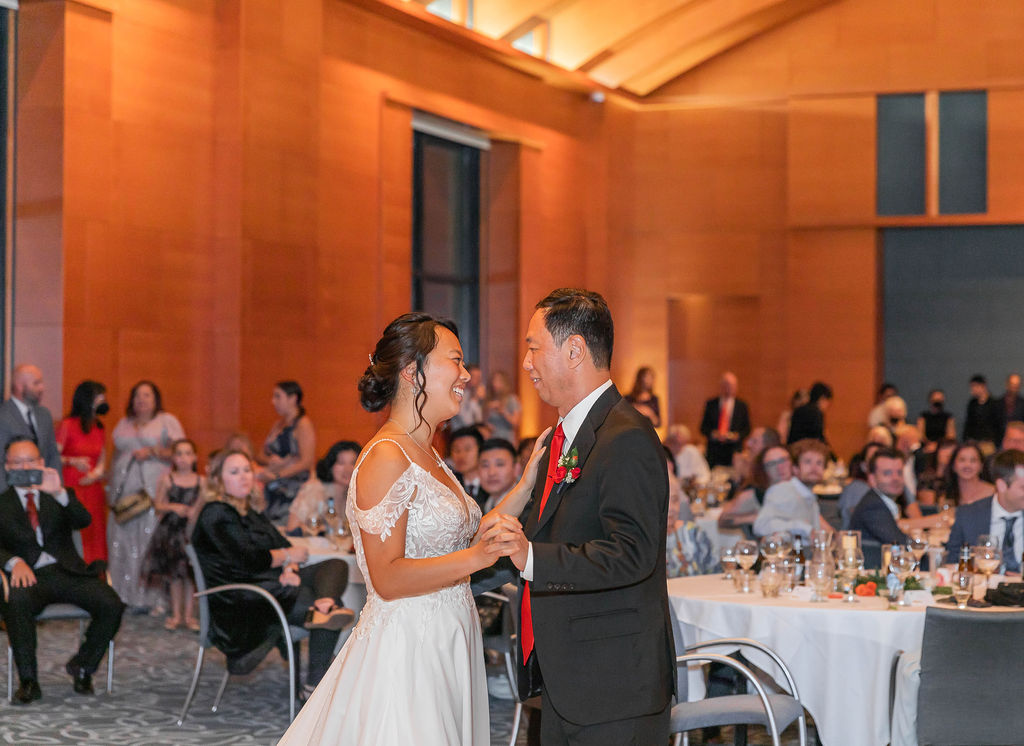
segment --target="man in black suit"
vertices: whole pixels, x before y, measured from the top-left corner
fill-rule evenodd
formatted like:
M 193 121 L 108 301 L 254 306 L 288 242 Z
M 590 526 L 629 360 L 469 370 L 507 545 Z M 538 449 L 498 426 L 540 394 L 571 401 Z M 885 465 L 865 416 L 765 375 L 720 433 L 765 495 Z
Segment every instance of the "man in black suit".
M 1017 450 L 1008 450 L 997 453 L 990 463 L 990 469 L 996 488 L 996 494 L 970 504 L 958 507 L 956 511 L 956 518 L 947 543 L 947 563 L 957 563 L 961 547 L 974 545 L 980 535 L 985 534 L 1001 539 L 1005 570 L 1011 572 L 1020 572 L 1022 550 L 1024 546 L 1024 452 Z
M 1019 374 L 1013 373 L 1007 377 L 1006 390 L 1003 396 L 994 402 L 994 409 L 996 414 L 998 425 L 996 442 L 1001 442 L 1004 436 L 1009 422 L 1024 420 L 1024 397 L 1020 397 L 1021 378 Z
M 16 703 L 25 704 L 41 697 L 37 674 L 35 617 L 50 603 L 61 602 L 76 604 L 92 616 L 82 646 L 65 667 L 72 677 L 75 691 L 82 694 L 93 693 L 91 677 L 119 626 L 124 605 L 111 587 L 97 576 L 100 568 L 86 565 L 74 547 L 72 531 L 89 525 L 92 517 L 69 490 L 62 489 L 57 471 L 46 466 L 35 443 L 28 439 L 14 439 L 5 447 L 5 468 L 9 475 L 26 470 L 41 470 L 43 476 L 37 484 L 10 486 L 0 496 L 0 566 L 9 576 L 9 596 L 0 601 L 0 612 L 7 624 L 7 632 L 18 670 L 20 685 L 14 697 Z
M 986 379 L 982 374 L 976 374 L 969 381 L 971 398 L 967 406 L 962 435 L 963 440 L 973 440 L 982 443 L 996 443 L 1000 420 L 998 401 L 991 398 Z
M 824 432 L 825 425 L 824 414 L 831 402 L 833 396 L 831 387 L 822 382 L 816 382 L 811 386 L 809 402 L 795 409 L 792 414 L 790 427 L 787 439 L 787 444 L 792 444 L 804 439 L 814 439 L 827 443 Z
M 904 498 L 905 483 L 903 474 L 905 459 L 903 452 L 893 448 L 878 448 L 868 461 L 868 482 L 871 488 L 854 508 L 850 521 L 850 529 L 862 531 L 862 538 L 884 544 L 901 544 L 907 542 L 907 536 L 899 527 L 900 503 Z
M 45 388 L 41 370 L 37 366 L 24 364 L 16 366 L 12 374 L 11 397 L 0 405 L 0 445 L 6 444 L 16 437 L 28 438 L 37 444 L 42 458 L 47 467 L 60 471 L 61 467 L 61 458 L 56 442 L 52 416 L 48 409 L 40 405 Z M 0 492 L 7 488 L 6 476 L 0 469 Z
M 707 442 L 706 454 L 709 467 L 713 468 L 718 465 L 731 466 L 733 455 L 742 448 L 743 442 L 751 430 L 748 404 L 736 396 L 738 388 L 738 380 L 734 373 L 728 371 L 722 374 L 719 396 L 708 400 L 705 405 L 700 430 Z
M 522 594 L 519 657 L 521 697 L 542 692 L 541 740 L 545 744 L 657 744 L 666 742 L 675 676 L 674 646 L 669 618 L 665 558 L 668 486 L 664 452 L 650 421 L 628 404 L 611 383 L 609 371 L 613 342 L 613 321 L 603 297 L 585 290 L 561 288 L 540 302 L 529 324 L 524 367 L 542 399 L 559 410 L 559 425 L 547 440 L 547 478 L 537 480 L 519 551 L 510 556 L 526 582 Z

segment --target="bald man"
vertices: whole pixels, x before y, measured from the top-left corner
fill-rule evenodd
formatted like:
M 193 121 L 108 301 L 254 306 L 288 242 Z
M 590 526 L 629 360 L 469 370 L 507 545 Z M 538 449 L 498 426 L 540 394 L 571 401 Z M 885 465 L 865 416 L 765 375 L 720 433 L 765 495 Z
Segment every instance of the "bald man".
M 20 364 L 12 372 L 11 397 L 0 405 L 0 450 L 14 438 L 28 438 L 36 443 L 47 468 L 55 469 L 59 473 L 61 469 L 61 461 L 55 437 L 52 415 L 41 403 L 45 388 L 42 371 L 36 365 Z M 7 489 L 6 474 L 0 469 L 0 491 Z
M 732 372 L 725 371 L 720 380 L 720 395 L 707 401 L 705 405 L 700 431 L 707 441 L 706 455 L 709 466 L 713 468 L 718 465 L 731 466 L 733 454 L 740 450 L 751 429 L 748 405 L 737 397 L 738 379 Z

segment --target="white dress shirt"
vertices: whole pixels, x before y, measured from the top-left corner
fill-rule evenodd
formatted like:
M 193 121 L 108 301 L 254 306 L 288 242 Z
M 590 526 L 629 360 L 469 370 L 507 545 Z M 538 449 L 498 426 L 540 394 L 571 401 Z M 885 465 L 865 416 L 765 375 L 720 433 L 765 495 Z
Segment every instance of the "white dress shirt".
M 39 509 L 41 492 L 36 489 L 31 490 L 18 486 L 15 490 L 21 502 L 22 507 L 27 511 L 27 493 L 31 491 L 35 493 L 36 508 Z M 56 563 L 56 558 L 44 551 L 40 555 L 33 568 L 38 569 Z M 70 501 L 67 490 L 63 489 L 53 496 L 61 506 L 66 507 Z M 41 548 L 44 541 L 40 522 L 35 531 L 37 542 Z M 5 564 L 5 570 L 10 573 L 17 561 L 23 558 L 13 557 Z
M 1021 561 L 1021 554 L 1024 547 L 1024 511 L 1018 511 L 1014 513 L 1007 512 L 999 502 L 998 497 L 993 497 L 991 511 L 990 529 L 989 534 L 1002 546 L 1005 533 L 1005 526 L 1004 517 L 1008 518 L 1014 516 L 1018 517 L 1013 526 L 1014 548 L 1017 561 Z
M 612 385 L 612 380 L 608 379 L 573 407 L 559 422 L 562 427 L 565 438 L 562 449 L 563 454 L 569 451 L 579 430 L 593 406 L 603 393 Z M 533 581 L 533 554 L 532 541 L 528 546 L 528 555 L 524 569 L 521 574 L 526 581 Z M 545 454 L 549 460 L 551 454 Z

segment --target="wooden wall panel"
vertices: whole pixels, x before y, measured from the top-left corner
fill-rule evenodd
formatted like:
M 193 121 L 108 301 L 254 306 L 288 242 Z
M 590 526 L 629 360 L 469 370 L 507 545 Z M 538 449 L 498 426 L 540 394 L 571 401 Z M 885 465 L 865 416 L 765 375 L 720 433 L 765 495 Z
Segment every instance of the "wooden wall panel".
M 1020 164 L 1024 163 L 1024 89 L 989 91 L 988 98 L 989 139 L 988 144 L 988 177 L 989 181 L 988 212 L 999 219 L 1005 216 L 1006 222 L 1024 221 L 1024 179 L 1021 174 Z

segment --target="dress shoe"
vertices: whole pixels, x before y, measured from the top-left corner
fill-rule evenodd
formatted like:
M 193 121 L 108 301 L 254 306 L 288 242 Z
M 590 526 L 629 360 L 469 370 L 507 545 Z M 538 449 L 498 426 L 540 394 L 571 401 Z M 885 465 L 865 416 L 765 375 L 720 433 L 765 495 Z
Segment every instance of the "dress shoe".
M 355 613 L 351 609 L 335 606 L 326 613 L 318 611 L 314 606 L 307 611 L 304 626 L 308 630 L 321 629 L 333 631 L 340 631 L 352 624 L 355 618 Z
M 27 704 L 42 697 L 41 690 L 37 681 L 31 678 L 26 678 L 20 682 L 20 684 L 14 695 L 14 702 L 18 704 Z
M 86 695 L 94 694 L 91 674 L 87 672 L 81 667 L 69 662 L 66 667 L 66 671 L 73 677 L 73 688 L 76 693 Z

